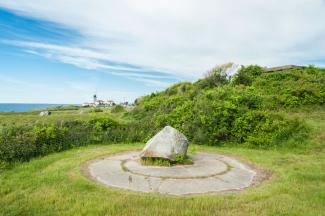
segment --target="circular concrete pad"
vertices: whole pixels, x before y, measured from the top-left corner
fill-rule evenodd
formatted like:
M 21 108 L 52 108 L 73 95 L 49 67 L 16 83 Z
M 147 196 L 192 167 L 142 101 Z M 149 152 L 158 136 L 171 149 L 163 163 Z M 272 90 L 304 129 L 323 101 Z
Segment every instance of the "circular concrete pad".
M 139 159 L 139 152 L 129 152 L 107 157 L 103 159 L 91 162 L 88 166 L 88 173 L 94 179 L 106 185 L 135 191 L 146 192 L 157 192 L 165 194 L 178 195 L 206 193 L 230 191 L 231 190 L 240 190 L 251 185 L 256 174 L 256 172 L 244 164 L 233 158 L 219 154 L 205 153 L 198 153 L 189 156 L 194 160 L 194 165 L 179 165 L 170 167 L 152 166 L 145 166 L 140 164 Z

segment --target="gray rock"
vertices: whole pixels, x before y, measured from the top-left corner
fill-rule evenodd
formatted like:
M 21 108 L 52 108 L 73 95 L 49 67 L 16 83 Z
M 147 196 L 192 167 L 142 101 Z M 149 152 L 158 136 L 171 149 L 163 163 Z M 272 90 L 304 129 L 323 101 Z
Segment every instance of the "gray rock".
M 42 113 L 41 111 L 39 115 L 42 116 L 47 116 L 51 115 L 51 112 L 49 111 L 42 111 Z
M 182 156 L 186 156 L 188 145 L 188 141 L 186 137 L 184 135 L 174 128 L 170 126 L 166 126 L 159 132 L 147 142 L 143 150 L 140 154 L 140 157 L 145 158 L 143 157 L 148 157 L 161 158 L 168 159 L 174 161 L 178 155 Z

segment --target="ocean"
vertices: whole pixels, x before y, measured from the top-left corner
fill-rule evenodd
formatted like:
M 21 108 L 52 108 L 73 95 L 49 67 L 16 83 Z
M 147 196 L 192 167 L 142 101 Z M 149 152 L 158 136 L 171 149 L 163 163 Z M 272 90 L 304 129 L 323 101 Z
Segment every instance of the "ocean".
M 44 109 L 48 108 L 62 106 L 66 104 L 37 104 L 19 103 L 0 103 L 0 112 L 24 112 L 28 111 Z

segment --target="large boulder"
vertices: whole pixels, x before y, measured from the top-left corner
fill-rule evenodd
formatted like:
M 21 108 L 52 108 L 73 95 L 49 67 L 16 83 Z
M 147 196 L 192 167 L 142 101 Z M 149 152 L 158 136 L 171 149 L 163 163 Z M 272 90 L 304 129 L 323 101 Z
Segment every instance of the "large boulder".
M 47 116 L 51 115 L 51 112 L 49 111 L 42 111 L 42 113 L 41 111 L 39 115 L 42 116 Z
M 176 157 L 179 156 L 186 156 L 188 145 L 188 141 L 186 137 L 180 132 L 174 128 L 170 126 L 166 126 L 159 132 L 147 142 L 143 150 L 140 154 L 141 159 L 142 158 L 149 158 L 147 157 L 156 158 L 160 158 L 167 159 L 173 161 L 175 161 Z

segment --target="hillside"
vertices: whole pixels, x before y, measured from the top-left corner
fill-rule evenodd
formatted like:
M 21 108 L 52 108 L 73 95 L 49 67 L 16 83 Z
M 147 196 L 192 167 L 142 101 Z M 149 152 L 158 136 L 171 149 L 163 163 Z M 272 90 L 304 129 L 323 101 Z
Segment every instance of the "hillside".
M 293 139 L 290 145 L 296 146 L 301 144 L 301 140 L 308 134 L 308 128 L 302 119 L 292 117 L 288 113 L 303 111 L 324 110 L 325 94 L 325 69 L 313 67 L 286 69 L 280 71 L 270 72 L 259 66 L 242 67 L 232 78 L 225 73 L 228 65 L 223 66 L 214 68 L 207 73 L 206 77 L 193 83 L 179 83 L 163 91 L 140 98 L 137 102 L 137 106 L 132 112 L 135 118 L 143 122 L 150 121 L 153 128 L 158 129 L 165 125 L 170 125 L 177 128 L 183 132 L 194 142 L 200 144 L 220 145 L 229 142 L 251 146 L 267 147 L 277 145 L 283 145 L 284 141 Z
M 266 73 L 264 68 L 255 65 L 243 67 L 232 77 L 227 74 L 227 70 L 231 65 L 227 64 L 211 69 L 205 77 L 193 83 L 186 82 L 175 84 L 164 91 L 151 94 L 138 99 L 134 108 L 130 110 L 119 109 L 97 110 L 54 110 L 52 116 L 46 117 L 40 117 L 36 112 L 18 113 L 6 113 L 0 114 L 2 120 L 0 124 L 0 161 L 7 163 L 18 161 L 27 161 L 35 157 L 90 144 L 101 143 L 145 142 L 164 126 L 171 125 L 184 133 L 191 142 L 199 145 L 234 146 L 269 149 L 273 148 L 304 149 L 310 145 L 309 138 L 313 132 L 309 124 L 301 117 L 301 113 L 324 113 L 325 93 L 325 69 L 313 67 L 297 68 Z

